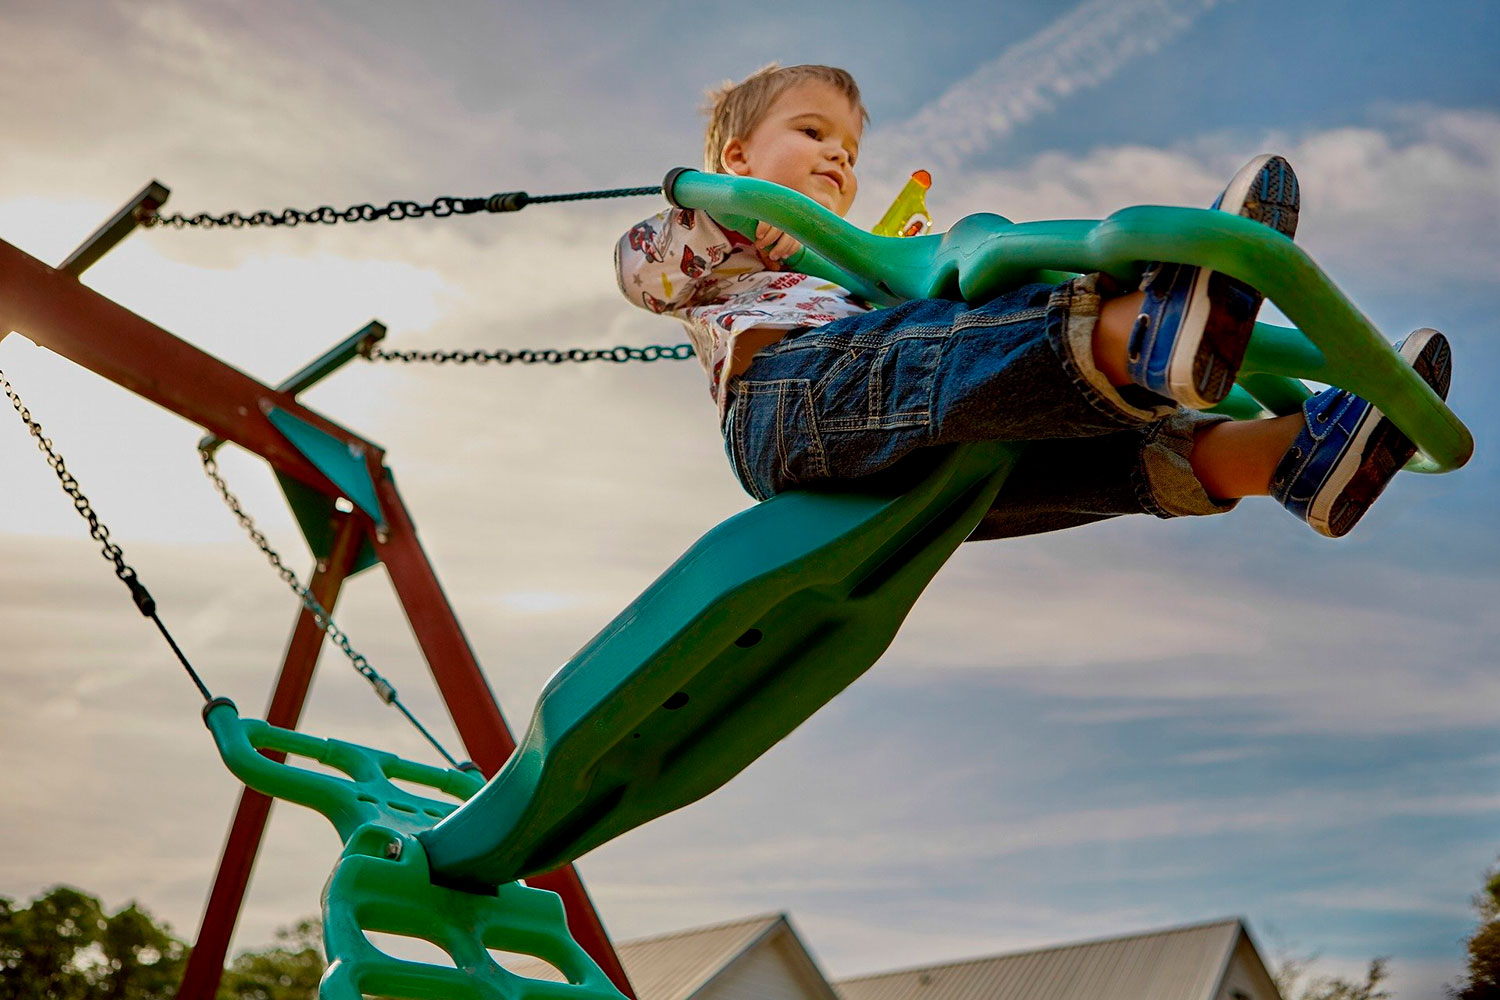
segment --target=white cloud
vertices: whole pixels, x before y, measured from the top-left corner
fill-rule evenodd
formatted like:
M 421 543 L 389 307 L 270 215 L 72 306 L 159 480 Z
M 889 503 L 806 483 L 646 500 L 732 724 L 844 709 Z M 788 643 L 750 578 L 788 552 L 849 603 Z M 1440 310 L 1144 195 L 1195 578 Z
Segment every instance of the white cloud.
M 1190 138 L 1170 148 L 1100 147 L 1081 154 L 1045 151 L 1021 167 L 995 171 L 967 170 L 935 186 L 928 201 L 945 222 L 983 208 L 1019 221 L 1102 217 L 1123 207 L 1140 204 L 1209 205 L 1239 164 L 1257 152 L 1272 151 L 1286 155 L 1302 180 L 1303 210 L 1297 241 L 1350 292 L 1432 295 L 1439 286 L 1484 287 L 1500 273 L 1500 113 L 1410 106 L 1383 110 L 1368 124 L 1319 129 L 1296 135 L 1210 135 Z
M 1153 53 L 1189 27 L 1206 10 L 1216 5 L 1216 0 L 1087 0 L 1036 34 L 1003 50 L 1000 54 L 954 85 L 906 121 L 882 128 L 871 140 L 873 164 L 900 164 L 918 157 L 946 172 L 957 170 L 969 159 L 988 150 L 1017 127 L 1053 110 L 1057 104 L 1108 81 L 1135 60 Z

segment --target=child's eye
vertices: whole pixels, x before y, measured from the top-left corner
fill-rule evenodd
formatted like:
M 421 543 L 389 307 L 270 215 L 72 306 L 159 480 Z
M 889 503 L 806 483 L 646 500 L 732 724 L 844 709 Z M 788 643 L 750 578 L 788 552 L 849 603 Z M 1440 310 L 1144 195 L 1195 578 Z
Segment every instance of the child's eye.
M 820 133 L 818 129 L 814 127 L 804 127 L 801 131 L 806 135 L 807 135 L 811 138 L 816 139 L 820 138 Z

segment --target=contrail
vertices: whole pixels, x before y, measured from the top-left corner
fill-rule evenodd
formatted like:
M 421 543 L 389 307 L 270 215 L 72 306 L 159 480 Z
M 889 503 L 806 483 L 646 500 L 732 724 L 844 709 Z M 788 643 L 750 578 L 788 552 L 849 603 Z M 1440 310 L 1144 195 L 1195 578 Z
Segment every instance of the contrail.
M 1011 46 L 902 123 L 879 128 L 873 167 L 878 174 L 906 169 L 911 162 L 953 170 L 969 158 L 992 147 L 996 141 L 1017 128 L 1054 109 L 1059 102 L 1111 79 L 1134 60 L 1153 53 L 1182 32 L 1221 0 L 1087 0 L 1044 30 Z

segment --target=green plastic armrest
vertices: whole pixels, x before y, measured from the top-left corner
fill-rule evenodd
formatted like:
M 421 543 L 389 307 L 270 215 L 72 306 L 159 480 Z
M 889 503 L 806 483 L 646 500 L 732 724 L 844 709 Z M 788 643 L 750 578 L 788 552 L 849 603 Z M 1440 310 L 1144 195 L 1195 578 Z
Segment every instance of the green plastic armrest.
M 1412 465 L 1421 471 L 1448 472 L 1468 462 L 1473 450 L 1472 434 L 1301 248 L 1283 235 L 1252 220 L 1212 210 L 1154 206 L 1125 208 L 1100 221 L 1074 220 L 1015 223 L 993 213 L 967 216 L 943 234 L 908 238 L 880 237 L 860 230 L 804 196 L 767 181 L 695 171 L 673 171 L 663 189 L 674 204 L 706 210 L 718 218 L 763 219 L 806 244 L 803 251 L 787 260 L 788 267 L 836 281 L 857 274 L 862 285 L 895 299 L 942 297 L 980 302 L 1053 271 L 1103 272 L 1127 279 L 1138 275 L 1142 262 L 1162 260 L 1199 265 L 1234 276 L 1258 289 L 1296 324 L 1297 330 L 1257 324 L 1243 371 L 1247 374 L 1312 379 L 1343 387 L 1373 402 L 1415 442 L 1423 454 Z M 1285 386 L 1273 394 L 1284 397 L 1298 390 Z

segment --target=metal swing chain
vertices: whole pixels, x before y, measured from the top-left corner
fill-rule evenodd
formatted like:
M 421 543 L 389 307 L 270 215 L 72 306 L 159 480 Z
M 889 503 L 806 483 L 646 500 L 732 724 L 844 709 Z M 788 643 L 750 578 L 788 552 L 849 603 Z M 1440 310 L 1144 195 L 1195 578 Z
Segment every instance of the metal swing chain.
M 658 185 L 588 191 L 563 194 L 533 196 L 523 191 L 498 193 L 485 197 L 438 197 L 428 204 L 405 200 L 396 200 L 379 207 L 370 203 L 352 205 L 342 210 L 326 205 L 310 210 L 287 208 L 281 211 L 259 210 L 246 215 L 235 210 L 218 216 L 209 213 L 160 215 L 153 213 L 140 220 L 145 227 L 202 228 L 227 228 L 295 226 L 307 223 L 369 222 L 384 219 L 395 221 L 430 217 L 440 218 L 484 212 L 494 213 L 518 211 L 530 204 L 536 204 L 635 196 L 660 195 L 663 187 Z
M 207 703 L 214 698 L 157 614 L 155 601 L 140 580 L 135 570 L 124 561 L 122 548 L 111 540 L 109 529 L 102 524 L 74 476 L 67 470 L 64 461 L 31 413 L 21 400 L 4 374 L 0 370 L 0 386 L 41 450 L 79 514 L 88 523 L 90 536 L 101 545 L 101 555 L 114 565 L 115 574 L 129 589 L 133 600 L 141 614 L 153 621 Z
M 476 363 L 481 365 L 493 362 L 500 364 L 560 364 L 566 362 L 583 362 L 600 361 L 612 363 L 639 362 L 655 362 L 661 360 L 688 360 L 694 356 L 693 344 L 685 342 L 673 345 L 650 345 L 638 347 L 548 349 L 492 350 L 386 350 L 374 347 L 363 355 L 370 361 L 447 363 L 459 364 Z
M 348 636 L 332 619 L 328 612 L 279 555 L 229 488 L 219 471 L 212 450 L 200 447 L 199 451 L 204 471 L 238 522 L 280 577 L 313 615 L 316 624 L 340 648 L 356 671 L 368 682 L 382 701 L 397 708 L 455 770 L 464 768 L 400 700 L 393 685 L 371 666 L 365 656 L 354 649 Z

